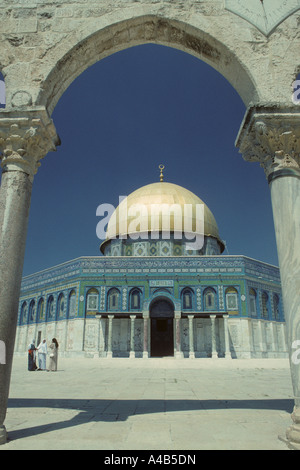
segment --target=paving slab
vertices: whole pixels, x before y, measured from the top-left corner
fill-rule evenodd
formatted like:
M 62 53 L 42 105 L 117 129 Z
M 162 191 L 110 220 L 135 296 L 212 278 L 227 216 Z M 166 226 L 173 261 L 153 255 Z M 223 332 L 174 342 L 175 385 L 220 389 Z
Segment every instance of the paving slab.
M 27 372 L 27 357 L 14 357 L 8 412 L 5 424 L 8 431 L 9 440 L 0 450 L 82 449 L 120 450 L 288 450 L 287 446 L 277 437 L 284 434 L 291 421 L 290 414 L 293 408 L 293 396 L 288 359 L 257 359 L 249 360 L 152 358 L 148 359 L 60 358 L 58 372 Z

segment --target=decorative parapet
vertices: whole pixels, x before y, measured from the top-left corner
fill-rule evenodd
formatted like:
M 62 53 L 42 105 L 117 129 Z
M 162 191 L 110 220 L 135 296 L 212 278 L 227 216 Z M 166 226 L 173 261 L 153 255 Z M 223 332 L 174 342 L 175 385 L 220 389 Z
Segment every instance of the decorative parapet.
M 19 111 L 18 113 L 4 111 L 0 113 L 0 151 L 1 166 L 4 171 L 21 171 L 26 173 L 33 177 L 36 173 L 40 164 L 40 160 L 50 151 L 55 151 L 60 142 L 59 138 L 56 132 L 53 122 L 49 117 L 47 111 L 42 107 Z
M 221 256 L 193 257 L 175 257 L 154 259 L 150 257 L 141 259 L 121 257 L 107 259 L 103 256 L 95 257 L 81 257 L 24 277 L 22 281 L 22 293 L 37 290 L 62 281 L 70 282 L 76 279 L 95 278 L 100 285 L 113 278 L 123 278 L 125 274 L 130 277 L 143 276 L 153 282 L 166 282 L 164 278 L 174 279 L 174 276 L 195 277 L 213 277 L 252 276 L 267 280 L 272 280 L 280 285 L 279 268 L 244 256 Z M 201 304 L 200 294 L 198 303 Z
M 256 107 L 250 108 L 247 112 L 236 141 L 236 146 L 239 147 L 244 159 L 251 162 L 259 162 L 263 168 L 269 183 L 275 178 L 285 176 L 293 176 L 300 177 L 300 113 L 291 108 L 286 110 L 279 110 L 270 106 L 271 107 Z

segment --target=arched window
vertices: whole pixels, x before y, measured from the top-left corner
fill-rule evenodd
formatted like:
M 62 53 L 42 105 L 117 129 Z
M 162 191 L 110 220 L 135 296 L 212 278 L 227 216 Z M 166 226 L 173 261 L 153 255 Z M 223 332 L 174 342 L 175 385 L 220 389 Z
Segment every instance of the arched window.
M 117 310 L 119 307 L 119 303 L 120 293 L 118 289 L 114 288 L 108 292 L 108 309 L 111 310 Z
M 61 293 L 58 298 L 58 316 L 59 318 L 63 318 L 64 314 L 65 302 L 65 298 L 63 293 Z
M 55 312 L 54 299 L 53 295 L 50 295 L 49 299 L 48 297 L 47 308 L 47 320 L 54 320 L 55 318 Z
M 27 322 L 27 303 L 28 302 L 24 301 L 21 308 L 20 321 L 21 324 L 26 324 Z
M 236 311 L 238 310 L 238 294 L 237 290 L 233 287 L 228 287 L 230 288 L 227 288 L 225 293 L 226 299 L 226 306 L 227 310 Z
M 75 317 L 76 315 L 76 294 L 75 290 L 72 290 L 69 295 L 68 315 L 69 318 Z
M 135 310 L 133 309 L 139 310 L 141 307 L 141 291 L 140 293 L 139 289 L 133 289 L 130 294 L 130 309 Z
M 187 288 L 185 288 L 182 293 L 182 308 L 185 310 L 191 310 L 193 305 L 193 297 L 191 289 Z
M 273 300 L 274 316 L 276 320 L 279 320 L 280 318 L 280 300 L 278 295 L 277 294 L 273 294 Z
M 87 311 L 94 311 L 96 312 L 98 310 L 99 294 L 98 290 L 95 288 L 93 288 L 89 290 L 87 294 Z
M 265 292 L 263 292 L 262 295 L 262 317 L 268 319 L 269 317 L 269 298 L 267 293 Z
M 37 316 L 37 320 L 40 321 L 44 319 L 44 300 L 45 299 L 41 298 L 38 303 Z
M 214 310 L 216 307 L 216 293 L 214 289 L 212 288 L 206 288 L 204 292 L 204 305 L 206 310 Z
M 256 292 L 252 287 L 249 291 L 249 303 L 250 315 L 253 316 L 257 316 L 257 296 Z
M 29 308 L 29 322 L 34 322 L 35 320 L 35 302 L 33 299 L 30 303 Z

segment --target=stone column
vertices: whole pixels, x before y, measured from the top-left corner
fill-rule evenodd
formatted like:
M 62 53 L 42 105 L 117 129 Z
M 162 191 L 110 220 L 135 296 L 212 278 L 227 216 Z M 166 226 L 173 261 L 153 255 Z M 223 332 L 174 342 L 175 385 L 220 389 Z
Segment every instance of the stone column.
M 174 347 L 175 357 L 178 358 L 182 358 L 183 356 L 183 354 L 181 350 L 181 312 L 176 311 L 174 312 L 175 326 L 175 330 Z
M 130 353 L 129 357 L 131 358 L 135 358 L 134 340 L 135 336 L 135 323 L 136 315 L 130 315 Z
M 102 317 L 104 316 L 100 315 L 99 326 L 99 357 L 103 357 L 105 354 L 105 345 L 106 327 L 106 320 Z
M 17 113 L 6 111 L 0 112 L 0 153 L 1 165 L 3 169 L 0 194 L 0 340 L 6 344 L 6 365 L 0 365 L 0 444 L 5 443 L 7 438 L 4 422 L 6 413 L 17 321 L 19 299 L 26 239 L 29 212 L 33 179 L 39 165 L 39 160 L 45 156 L 47 152 L 55 150 L 59 141 L 53 124 L 44 108 L 38 108 L 29 110 L 23 110 Z
M 112 321 L 114 317 L 113 315 L 108 315 L 108 335 L 107 352 L 107 358 L 112 358 Z
M 148 359 L 149 357 L 149 313 L 147 312 L 143 312 L 144 329 L 143 340 L 143 357 L 144 359 Z
M 193 331 L 194 325 L 194 315 L 190 315 L 188 316 L 189 324 L 189 357 L 190 359 L 194 359 L 195 358 L 194 345 L 194 329 Z
M 294 353 L 300 340 L 300 116 L 299 109 L 295 106 L 280 109 L 270 106 L 250 108 L 247 112 L 236 143 L 246 161 L 258 161 L 264 169 L 270 189 L 282 287 L 283 302 L 286 321 L 288 346 L 295 405 L 292 416 L 294 424 L 287 432 L 287 438 L 290 446 L 294 448 L 300 448 L 300 365 L 294 359 Z
M 257 323 L 258 324 L 259 340 L 259 348 L 260 356 L 263 357 L 263 354 L 265 350 L 264 347 L 264 343 L 262 327 L 262 323 L 260 319 L 259 319 Z
M 224 328 L 225 346 L 225 358 L 227 359 L 231 359 L 230 345 L 229 338 L 229 330 L 228 321 L 229 315 L 223 315 L 224 323 Z
M 100 340 L 101 322 L 101 314 L 96 313 L 95 317 L 98 321 L 97 332 L 96 345 L 97 353 L 94 354 L 94 358 L 98 358 L 100 355 Z
M 212 358 L 218 358 L 217 350 L 216 349 L 216 334 L 215 325 L 216 315 L 210 315 L 211 323 L 212 344 Z

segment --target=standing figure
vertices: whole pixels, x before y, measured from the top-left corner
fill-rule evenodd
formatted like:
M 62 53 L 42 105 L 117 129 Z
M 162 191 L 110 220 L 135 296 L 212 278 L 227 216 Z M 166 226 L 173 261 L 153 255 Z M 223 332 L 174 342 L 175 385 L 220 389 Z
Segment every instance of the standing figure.
M 46 339 L 43 339 L 43 340 L 37 348 L 38 352 L 38 356 L 39 370 L 46 370 L 46 362 L 47 350 L 47 346 Z
M 51 353 L 50 351 L 49 370 L 52 371 L 57 371 L 58 350 L 58 348 L 59 346 L 57 341 L 55 337 L 54 339 L 53 337 L 52 342 L 50 345 Z
M 37 369 L 36 362 L 36 353 L 35 340 L 32 340 L 28 347 L 28 371 L 34 371 Z

